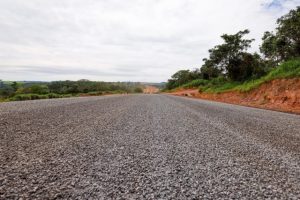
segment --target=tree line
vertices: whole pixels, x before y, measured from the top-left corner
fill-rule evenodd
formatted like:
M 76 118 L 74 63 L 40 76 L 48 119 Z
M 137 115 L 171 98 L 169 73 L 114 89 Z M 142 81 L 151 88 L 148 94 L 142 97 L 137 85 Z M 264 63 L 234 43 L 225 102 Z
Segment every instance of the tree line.
M 300 7 L 297 8 L 292 10 L 287 14 L 277 19 L 277 28 L 272 32 L 266 31 L 262 38 L 262 43 L 260 46 L 260 53 L 252 53 L 248 52 L 254 39 L 245 39 L 245 36 L 250 32 L 248 29 L 240 31 L 235 34 L 224 34 L 220 37 L 223 39 L 223 43 L 208 50 L 209 54 L 208 58 L 203 58 L 203 64 L 199 69 L 191 70 L 181 70 L 172 75 L 171 79 L 169 79 L 165 88 L 170 90 L 197 79 L 210 80 L 217 78 L 227 79 L 227 81 L 244 82 L 252 79 L 256 79 L 263 76 L 283 62 L 295 58 L 300 57 Z
M 143 87 L 140 83 L 130 82 L 107 82 L 91 81 L 83 79 L 78 81 L 64 81 L 42 82 L 5 82 L 0 80 L 0 99 L 21 100 L 27 100 L 47 98 L 53 98 L 75 96 L 79 94 L 86 95 L 98 95 L 116 93 L 139 93 L 143 92 Z

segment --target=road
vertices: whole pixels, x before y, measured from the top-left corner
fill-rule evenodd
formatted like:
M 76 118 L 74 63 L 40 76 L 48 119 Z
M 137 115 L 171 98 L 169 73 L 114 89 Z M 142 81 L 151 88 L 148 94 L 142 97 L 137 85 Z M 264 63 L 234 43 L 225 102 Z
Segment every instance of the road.
M 164 95 L 121 95 L 117 96 L 91 97 L 4 103 L 0 104 L 0 199 L 159 199 L 300 199 L 300 115 L 296 115 L 194 99 Z

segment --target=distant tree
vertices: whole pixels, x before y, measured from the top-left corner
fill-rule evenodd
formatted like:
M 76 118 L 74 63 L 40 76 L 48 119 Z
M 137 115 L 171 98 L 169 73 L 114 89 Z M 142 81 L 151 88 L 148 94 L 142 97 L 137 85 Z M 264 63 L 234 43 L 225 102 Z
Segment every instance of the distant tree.
M 199 70 L 189 71 L 191 70 L 180 70 L 173 74 L 171 78 L 170 80 L 169 78 L 167 85 L 166 83 L 166 88 L 168 89 L 172 89 L 184 84 L 190 81 L 201 77 L 201 74 Z
M 0 78 L 0 89 L 4 87 L 4 83 Z
M 16 90 L 17 92 L 18 86 L 18 84 L 15 80 L 11 85 L 15 92 Z
M 4 84 L 2 88 L 0 90 L 0 97 L 6 97 L 4 98 L 8 97 L 13 96 L 15 92 L 14 88 L 10 85 L 8 84 Z

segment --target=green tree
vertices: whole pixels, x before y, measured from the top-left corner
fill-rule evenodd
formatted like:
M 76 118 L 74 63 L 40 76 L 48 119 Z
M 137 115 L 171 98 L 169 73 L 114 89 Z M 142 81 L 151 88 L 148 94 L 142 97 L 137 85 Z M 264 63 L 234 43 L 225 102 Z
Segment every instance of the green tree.
M 277 22 L 278 27 L 276 29 L 275 33 L 267 32 L 266 31 L 262 39 L 263 41 L 260 50 L 268 61 L 271 62 L 275 65 L 283 61 L 286 61 L 292 58 L 299 57 L 300 55 L 300 7 L 295 8 L 297 9 L 292 10 L 287 14 L 278 19 Z
M 232 35 L 225 34 L 220 37 L 224 40 L 224 44 L 218 45 L 213 48 L 209 50 L 209 58 L 204 60 L 203 70 L 204 74 L 203 75 L 205 79 L 210 79 L 208 78 L 214 77 L 218 75 L 223 74 L 231 79 L 235 81 L 242 81 L 250 78 L 253 74 L 254 69 L 258 63 L 255 56 L 247 52 L 248 48 L 250 48 L 251 44 L 254 39 L 243 39 L 244 36 L 250 32 L 247 29 Z
M 190 81 L 195 79 L 200 78 L 201 75 L 199 70 L 189 71 L 191 70 L 180 70 L 173 74 L 171 78 L 170 80 L 169 78 L 167 85 L 166 83 L 166 88 L 168 89 L 172 89 L 184 84 Z
M 201 68 L 200 70 L 201 72 L 201 78 L 206 79 L 204 80 L 209 80 L 213 78 L 215 78 L 221 75 L 222 75 L 222 71 L 213 65 L 213 62 L 210 60 L 205 58 L 204 60 L 203 58 L 204 63 Z
M 0 87 L 0 96 L 2 97 L 6 97 L 4 98 L 8 97 L 13 96 L 15 92 L 13 87 L 12 86 L 8 84 L 4 84 L 2 87 L 1 89 Z
M 18 86 L 18 84 L 15 80 L 11 85 L 15 92 L 16 90 L 17 92 Z
M 4 83 L 0 78 L 0 89 L 4 87 L 5 84 Z
M 35 84 L 37 85 L 31 85 L 33 86 L 29 87 L 29 91 L 32 93 L 37 94 L 45 94 L 49 93 L 49 89 L 47 85 L 41 85 Z

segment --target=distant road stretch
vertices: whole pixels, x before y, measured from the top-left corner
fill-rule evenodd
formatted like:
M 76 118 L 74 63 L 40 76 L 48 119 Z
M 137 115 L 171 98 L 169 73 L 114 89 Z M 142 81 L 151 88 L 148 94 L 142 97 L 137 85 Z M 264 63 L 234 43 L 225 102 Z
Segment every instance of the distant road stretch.
M 188 98 L 163 95 L 121 95 L 117 96 L 91 97 L 4 103 L 0 103 L 0 199 L 67 199 L 205 199 L 276 199 L 300 199 L 300 115 L 295 115 Z

